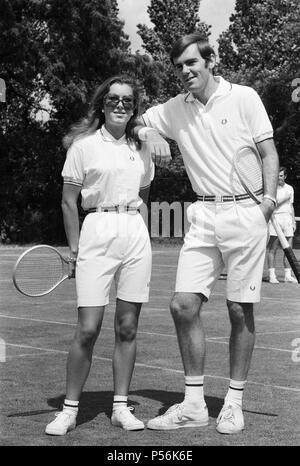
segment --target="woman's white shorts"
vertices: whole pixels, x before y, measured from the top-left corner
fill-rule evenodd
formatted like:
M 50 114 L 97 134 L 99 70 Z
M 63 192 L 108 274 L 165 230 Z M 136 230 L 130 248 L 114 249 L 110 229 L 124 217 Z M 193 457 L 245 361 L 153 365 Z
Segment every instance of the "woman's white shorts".
M 218 203 L 197 201 L 188 208 L 187 216 L 191 226 L 185 237 L 184 244 L 180 253 L 177 272 L 175 292 L 186 292 L 201 293 L 208 299 L 225 265 L 227 275 L 226 288 L 226 296 L 228 300 L 236 302 L 259 302 L 268 233 L 267 223 L 260 207 L 252 201 L 247 200 L 236 203 Z
M 149 288 L 151 275 L 152 259 L 151 246 L 148 231 L 142 217 L 139 213 L 96 212 L 88 214 L 83 223 L 80 235 L 78 258 L 76 268 L 76 279 L 77 301 L 78 307 L 101 306 L 108 304 L 110 290 L 113 279 L 115 279 L 116 289 L 116 297 L 129 302 L 149 302 Z

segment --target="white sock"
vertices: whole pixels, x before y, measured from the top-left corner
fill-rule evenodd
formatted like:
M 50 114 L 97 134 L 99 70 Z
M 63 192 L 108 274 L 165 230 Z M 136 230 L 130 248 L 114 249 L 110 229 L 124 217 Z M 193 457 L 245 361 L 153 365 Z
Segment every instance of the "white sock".
M 123 407 L 127 407 L 127 404 L 128 396 L 116 395 L 114 395 L 113 400 L 113 411 L 115 411 Z
M 246 380 L 244 381 L 240 381 L 232 380 L 231 378 L 229 388 L 224 401 L 224 405 L 228 405 L 233 404 L 242 407 L 242 403 L 243 393 L 246 382 Z
M 273 278 L 276 278 L 275 269 L 276 268 L 270 268 L 268 269 L 269 273 L 269 276 Z
M 79 401 L 77 401 L 65 399 L 64 402 L 63 407 L 63 411 L 67 412 L 76 416 L 77 416 L 78 410 Z
M 204 379 L 204 376 L 185 376 L 185 392 L 184 405 L 192 405 L 198 408 L 204 407 L 206 405 L 204 397 L 204 391 L 203 387 Z
M 289 268 L 284 268 L 285 278 L 290 278 L 291 276 L 291 269 Z

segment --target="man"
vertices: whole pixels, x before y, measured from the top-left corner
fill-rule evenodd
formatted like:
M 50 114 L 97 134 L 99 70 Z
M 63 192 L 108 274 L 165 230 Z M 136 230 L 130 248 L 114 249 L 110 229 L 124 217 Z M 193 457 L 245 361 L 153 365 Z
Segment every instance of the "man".
M 293 247 L 293 239 L 296 228 L 295 214 L 293 205 L 294 199 L 294 188 L 285 182 L 287 175 L 285 167 L 280 167 L 279 171 L 277 193 L 277 206 L 274 212 L 274 215 L 288 241 L 290 247 Z M 269 230 L 270 237 L 267 249 L 268 268 L 269 276 L 269 282 L 272 284 L 278 284 L 279 282 L 276 276 L 275 269 L 275 259 L 277 250 L 279 246 L 279 241 L 276 232 L 270 221 Z M 298 283 L 291 273 L 291 269 L 285 255 L 283 256 L 284 276 L 284 282 L 294 283 Z
M 190 206 L 187 213 L 191 224 L 180 253 L 177 272 L 175 292 L 170 305 L 175 325 L 185 373 L 185 396 L 183 402 L 170 408 L 165 414 L 148 421 L 148 429 L 164 430 L 208 425 L 208 413 L 203 394 L 205 347 L 205 337 L 201 314 L 202 304 L 207 301 L 225 264 L 227 271 L 227 304 L 231 326 L 229 347 L 230 359 L 230 383 L 223 407 L 217 419 L 217 429 L 220 433 L 229 434 L 240 432 L 244 427 L 242 408 L 242 397 L 253 351 L 255 334 L 253 311 L 253 304 L 259 300 L 267 237 L 267 225 L 276 203 L 275 197 L 278 174 L 278 156 L 274 145 L 272 127 L 264 107 L 257 93 L 249 87 L 232 84 L 220 77 L 214 76 L 215 56 L 213 50 L 200 34 L 194 33 L 179 39 L 173 46 L 170 57 L 177 73 L 187 92 L 147 110 L 140 121 L 145 127 L 137 126 L 135 130 L 141 140 L 151 143 L 153 137 L 157 139 L 153 130 L 157 130 L 161 135 L 175 140 L 182 154 L 186 170 L 199 200 Z M 232 156 L 241 145 L 250 145 L 257 148 L 262 158 L 264 179 L 264 197 L 259 207 L 249 197 L 236 179 L 233 193 L 232 176 Z

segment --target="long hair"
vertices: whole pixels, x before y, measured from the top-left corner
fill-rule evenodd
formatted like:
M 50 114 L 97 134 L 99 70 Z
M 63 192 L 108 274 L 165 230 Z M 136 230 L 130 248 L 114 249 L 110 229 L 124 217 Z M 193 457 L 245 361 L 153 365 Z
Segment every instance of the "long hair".
M 207 67 L 212 55 L 215 56 L 214 49 L 210 45 L 207 40 L 200 32 L 196 32 L 183 36 L 174 43 L 170 53 L 170 60 L 174 66 L 174 59 L 179 57 L 188 46 L 194 43 L 196 43 L 198 47 L 199 52 L 201 56 L 205 61 Z
M 69 148 L 73 142 L 84 137 L 94 133 L 99 128 L 105 123 L 105 117 L 103 112 L 104 104 L 104 98 L 109 91 L 112 84 L 116 83 L 121 84 L 127 84 L 132 88 L 133 92 L 134 105 L 133 114 L 127 124 L 125 132 L 126 136 L 128 142 L 135 143 L 135 141 L 132 135 L 133 133 L 132 129 L 135 124 L 134 122 L 139 113 L 139 109 L 140 95 L 138 86 L 133 79 L 127 76 L 114 76 L 106 80 L 96 89 L 92 98 L 86 115 L 79 121 L 71 126 L 70 131 L 63 137 L 63 145 L 65 149 Z

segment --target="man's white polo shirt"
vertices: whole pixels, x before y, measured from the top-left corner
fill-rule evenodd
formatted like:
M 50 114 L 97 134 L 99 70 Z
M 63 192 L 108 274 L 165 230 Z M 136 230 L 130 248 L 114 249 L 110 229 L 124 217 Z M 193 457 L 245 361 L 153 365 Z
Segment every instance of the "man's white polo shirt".
M 294 201 L 294 190 L 292 186 L 286 183 L 282 186 L 278 185 L 276 199 L 277 199 L 278 207 L 275 209 L 274 214 L 281 214 L 283 213 L 292 214 L 292 208 Z
M 197 194 L 214 195 L 228 195 L 245 193 L 243 188 L 233 173 L 232 158 L 236 151 L 243 146 L 251 145 L 273 137 L 273 129 L 264 106 L 256 91 L 249 87 L 229 83 L 221 77 L 215 77 L 219 82 L 218 87 L 205 106 L 190 93 L 180 94 L 164 103 L 150 108 L 142 115 L 146 126 L 156 129 L 164 136 L 176 141 L 183 158 L 186 170 L 194 190 Z
M 65 183 L 73 184 L 81 187 L 82 205 L 83 209 L 87 210 L 94 207 L 120 205 L 130 205 L 137 207 L 142 204 L 142 200 L 139 196 L 140 189 L 149 186 L 154 176 L 154 165 L 148 153 L 138 150 L 133 146 L 129 146 L 125 136 L 117 140 L 103 126 L 94 133 L 76 141 L 72 144 L 68 151 L 62 174 Z

